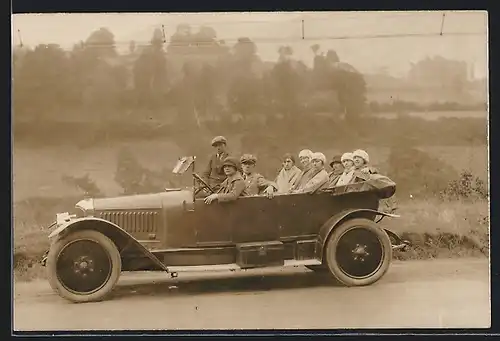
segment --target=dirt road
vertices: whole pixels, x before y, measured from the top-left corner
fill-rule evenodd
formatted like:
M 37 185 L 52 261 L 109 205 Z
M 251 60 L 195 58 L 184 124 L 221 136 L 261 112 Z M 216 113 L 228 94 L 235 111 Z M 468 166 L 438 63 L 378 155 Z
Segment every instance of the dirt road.
M 14 329 L 19 330 L 179 329 L 264 329 L 393 328 L 490 327 L 489 274 L 487 259 L 457 259 L 446 260 L 394 262 L 390 270 L 382 280 L 370 287 L 346 288 L 332 285 L 325 279 L 301 267 L 286 269 L 270 269 L 231 273 L 181 274 L 175 279 L 169 279 L 163 274 L 140 273 L 123 275 L 112 296 L 105 302 L 81 304 L 72 304 L 55 295 L 45 281 L 15 284 Z

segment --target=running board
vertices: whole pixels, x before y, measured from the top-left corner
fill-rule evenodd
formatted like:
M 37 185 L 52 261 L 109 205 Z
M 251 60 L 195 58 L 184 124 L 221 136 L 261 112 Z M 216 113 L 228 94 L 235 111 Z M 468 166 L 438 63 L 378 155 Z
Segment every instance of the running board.
M 232 264 L 209 265 L 191 266 L 167 266 L 168 272 L 172 273 L 179 272 L 192 272 L 215 271 L 229 271 L 242 270 L 242 268 L 233 262 Z M 322 265 L 321 261 L 314 259 L 308 259 L 306 260 L 285 260 L 283 266 L 288 267 L 292 267 L 314 265 Z

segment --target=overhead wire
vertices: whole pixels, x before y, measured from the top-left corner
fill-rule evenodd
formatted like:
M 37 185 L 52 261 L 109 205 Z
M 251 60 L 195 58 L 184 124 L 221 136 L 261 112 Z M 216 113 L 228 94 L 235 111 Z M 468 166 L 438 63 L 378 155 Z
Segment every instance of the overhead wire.
M 282 37 L 257 37 L 249 38 L 249 41 L 242 41 L 241 38 L 230 37 L 224 38 L 216 37 L 213 42 L 190 40 L 188 44 L 201 45 L 205 45 L 214 43 L 250 43 L 261 44 L 292 43 L 302 41 L 344 40 L 375 39 L 410 38 L 446 36 L 460 36 L 487 35 L 487 32 L 443 32 L 446 12 L 442 12 L 441 23 L 441 28 L 439 32 L 413 33 L 377 34 L 343 35 L 321 36 L 308 36 L 304 26 L 307 22 L 312 22 L 327 20 L 331 21 L 333 18 L 309 17 L 309 12 L 298 12 L 298 17 L 280 21 L 258 20 L 221 21 L 205 22 L 195 24 L 187 23 L 190 27 L 196 26 L 200 27 L 215 24 L 229 23 L 236 25 L 247 23 L 254 23 L 279 24 L 296 22 L 301 24 L 296 36 Z M 169 24 L 158 23 L 136 31 L 134 32 L 145 32 L 148 30 L 154 31 L 159 29 L 162 34 L 163 42 L 166 45 L 172 44 L 176 45 L 176 42 L 166 38 L 166 32 L 171 31 L 166 28 Z M 435 10 L 430 12 L 398 12 L 378 13 L 378 17 L 386 17 L 401 18 L 407 16 L 414 16 L 417 14 L 436 14 Z M 133 39 L 127 40 L 114 41 L 114 47 L 129 45 L 133 41 L 138 46 L 150 45 L 150 40 L 137 41 Z M 333 12 L 335 14 L 341 14 L 343 19 L 359 17 L 360 14 L 368 14 L 371 12 L 354 12 L 351 14 L 345 14 L 345 12 Z M 86 45 L 86 48 L 100 48 L 103 46 L 95 45 Z M 20 30 L 18 30 L 20 45 L 22 48 L 23 44 L 20 35 Z M 331 16 L 332 12 L 324 12 Z M 130 32 L 127 36 L 134 36 Z M 81 42 L 75 42 L 73 46 L 78 44 Z M 63 50 L 68 50 L 71 48 L 63 48 Z
M 205 45 L 215 43 L 221 44 L 234 43 L 240 42 L 242 44 L 248 43 L 261 44 L 290 43 L 308 41 L 344 40 L 378 39 L 405 38 L 443 37 L 446 36 L 476 36 L 486 35 L 486 32 L 436 32 L 434 33 L 415 33 L 393 34 L 376 34 L 332 36 L 313 36 L 307 37 L 303 36 L 275 38 L 251 38 L 247 41 L 240 38 L 216 38 L 213 42 L 205 41 L 196 41 L 190 40 L 188 44 L 199 45 Z M 150 40 L 144 41 L 129 40 L 130 41 L 115 41 L 113 46 L 128 46 L 133 41 L 138 46 L 150 45 Z M 170 39 L 165 39 L 162 32 L 163 43 L 167 45 L 171 44 L 176 45 L 176 44 L 181 45 L 184 43 L 173 41 Z M 101 48 L 101 45 L 86 44 L 85 48 Z M 78 45 L 80 43 L 75 41 L 74 45 Z M 71 50 L 67 48 L 62 48 L 65 50 Z M 44 45 L 48 45 L 52 43 L 47 43 Z

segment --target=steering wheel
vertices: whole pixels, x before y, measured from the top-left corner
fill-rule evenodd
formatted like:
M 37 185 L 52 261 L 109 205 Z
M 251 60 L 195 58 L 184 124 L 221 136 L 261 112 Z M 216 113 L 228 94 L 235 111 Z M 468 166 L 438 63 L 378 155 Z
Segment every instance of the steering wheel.
M 211 194 L 214 194 L 215 192 L 198 174 L 194 173 L 193 172 L 193 177 L 202 184 L 201 188 L 197 189 L 195 193 L 196 194 L 203 189 L 205 189 L 209 190 Z

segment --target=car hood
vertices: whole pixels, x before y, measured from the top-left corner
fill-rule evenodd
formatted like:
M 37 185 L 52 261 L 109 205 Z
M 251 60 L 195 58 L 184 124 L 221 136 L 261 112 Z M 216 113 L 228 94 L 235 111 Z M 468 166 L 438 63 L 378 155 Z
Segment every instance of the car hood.
M 130 209 L 159 209 L 171 206 L 179 205 L 186 201 L 192 201 L 192 192 L 187 190 L 173 190 L 164 192 L 147 194 L 131 195 L 107 198 L 97 198 L 93 200 L 94 210 L 98 211 Z

